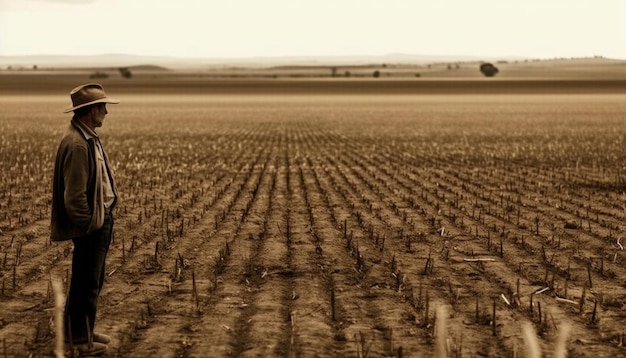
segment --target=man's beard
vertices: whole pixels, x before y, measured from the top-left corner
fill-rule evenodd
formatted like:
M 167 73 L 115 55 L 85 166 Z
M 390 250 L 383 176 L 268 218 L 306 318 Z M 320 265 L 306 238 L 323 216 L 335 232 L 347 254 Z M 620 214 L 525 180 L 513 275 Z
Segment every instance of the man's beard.
M 100 119 L 101 120 L 95 119 L 94 122 L 94 126 L 95 128 L 102 127 L 104 119 L 104 118 Z

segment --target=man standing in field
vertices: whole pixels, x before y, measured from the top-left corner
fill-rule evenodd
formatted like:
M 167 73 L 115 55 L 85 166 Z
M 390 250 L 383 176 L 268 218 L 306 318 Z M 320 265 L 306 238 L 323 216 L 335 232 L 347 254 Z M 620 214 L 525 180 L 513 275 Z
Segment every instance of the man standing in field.
M 107 112 L 106 103 L 117 104 L 118 100 L 108 98 L 100 84 L 90 83 L 74 88 L 70 94 L 72 104 L 63 113 L 74 112 L 70 125 L 59 145 L 54 168 L 51 219 L 51 241 L 72 240 L 74 245 L 71 282 L 65 309 L 65 340 L 78 349 L 80 355 L 87 356 L 102 355 L 111 339 L 109 336 L 94 331 L 98 297 L 104 282 L 105 272 L 105 262 L 113 231 L 113 221 L 112 212 L 118 196 L 106 154 L 95 129 L 102 126 Z

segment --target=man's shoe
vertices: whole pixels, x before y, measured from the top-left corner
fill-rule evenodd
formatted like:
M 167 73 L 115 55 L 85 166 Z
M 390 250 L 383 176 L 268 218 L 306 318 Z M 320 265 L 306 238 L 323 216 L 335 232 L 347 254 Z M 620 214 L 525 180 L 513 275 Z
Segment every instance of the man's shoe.
M 79 357 L 84 357 L 99 356 L 105 353 L 107 349 L 107 345 L 101 343 L 95 342 L 91 344 L 87 343 L 80 344 L 74 346 L 78 352 Z
M 101 333 L 94 333 L 92 338 L 93 342 L 104 343 L 102 344 L 107 344 L 111 342 L 111 337 L 105 334 Z

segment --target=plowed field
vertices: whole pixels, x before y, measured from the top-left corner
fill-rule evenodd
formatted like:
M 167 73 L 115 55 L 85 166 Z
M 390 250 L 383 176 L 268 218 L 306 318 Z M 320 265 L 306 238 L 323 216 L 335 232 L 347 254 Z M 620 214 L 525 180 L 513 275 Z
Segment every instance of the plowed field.
M 114 87 L 106 91 L 123 102 L 108 106 L 109 114 L 99 132 L 114 168 L 121 198 L 116 210 L 114 238 L 107 264 L 107 280 L 99 304 L 97 328 L 113 336 L 107 357 L 388 357 L 419 357 L 435 355 L 436 330 L 449 357 L 518 357 L 526 355 L 522 327 L 532 324 L 543 352 L 551 357 L 561 328 L 570 327 L 567 343 L 569 357 L 616 357 L 626 355 L 623 347 L 626 297 L 625 180 L 626 95 L 622 94 L 364 94 L 309 95 L 213 94 L 115 92 Z M 61 114 L 70 97 L 56 93 L 0 97 L 0 357 L 52 356 L 54 348 L 54 300 L 51 283 L 56 279 L 67 289 L 72 244 L 48 242 L 52 168 L 56 147 L 71 117 Z

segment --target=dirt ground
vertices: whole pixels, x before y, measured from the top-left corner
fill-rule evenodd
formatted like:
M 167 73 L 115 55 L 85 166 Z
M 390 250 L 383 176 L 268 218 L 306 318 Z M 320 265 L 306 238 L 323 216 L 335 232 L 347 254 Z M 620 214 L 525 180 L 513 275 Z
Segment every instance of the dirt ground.
M 277 85 L 258 80 L 258 87 L 229 83 L 236 90 L 220 92 L 220 84 L 208 81 L 193 87 L 143 80 L 103 82 L 109 95 L 123 100 L 119 105 L 108 105 L 109 115 L 99 132 L 113 164 L 121 198 L 115 213 L 114 241 L 108 258 L 106 284 L 99 303 L 97 329 L 113 336 L 106 357 L 433 357 L 438 338 L 447 357 L 519 357 L 527 355 L 522 327 L 532 326 L 544 356 L 554 356 L 559 334 L 569 327 L 566 343 L 568 357 L 623 357 L 626 260 L 622 239 L 626 214 L 624 165 L 626 86 L 610 81 L 542 83 L 464 81 L 431 83 L 438 90 L 427 95 L 409 90 L 416 82 L 390 81 L 382 87 L 356 81 L 347 90 L 328 81 L 297 82 L 290 94 L 286 81 Z M 67 94 L 79 79 L 54 77 L 38 82 L 25 79 L 0 83 L 0 249 L 0 352 L 2 357 L 53 357 L 55 333 L 53 281 L 67 289 L 72 244 L 48 242 L 52 164 L 58 142 L 71 117 L 60 112 L 70 103 Z

